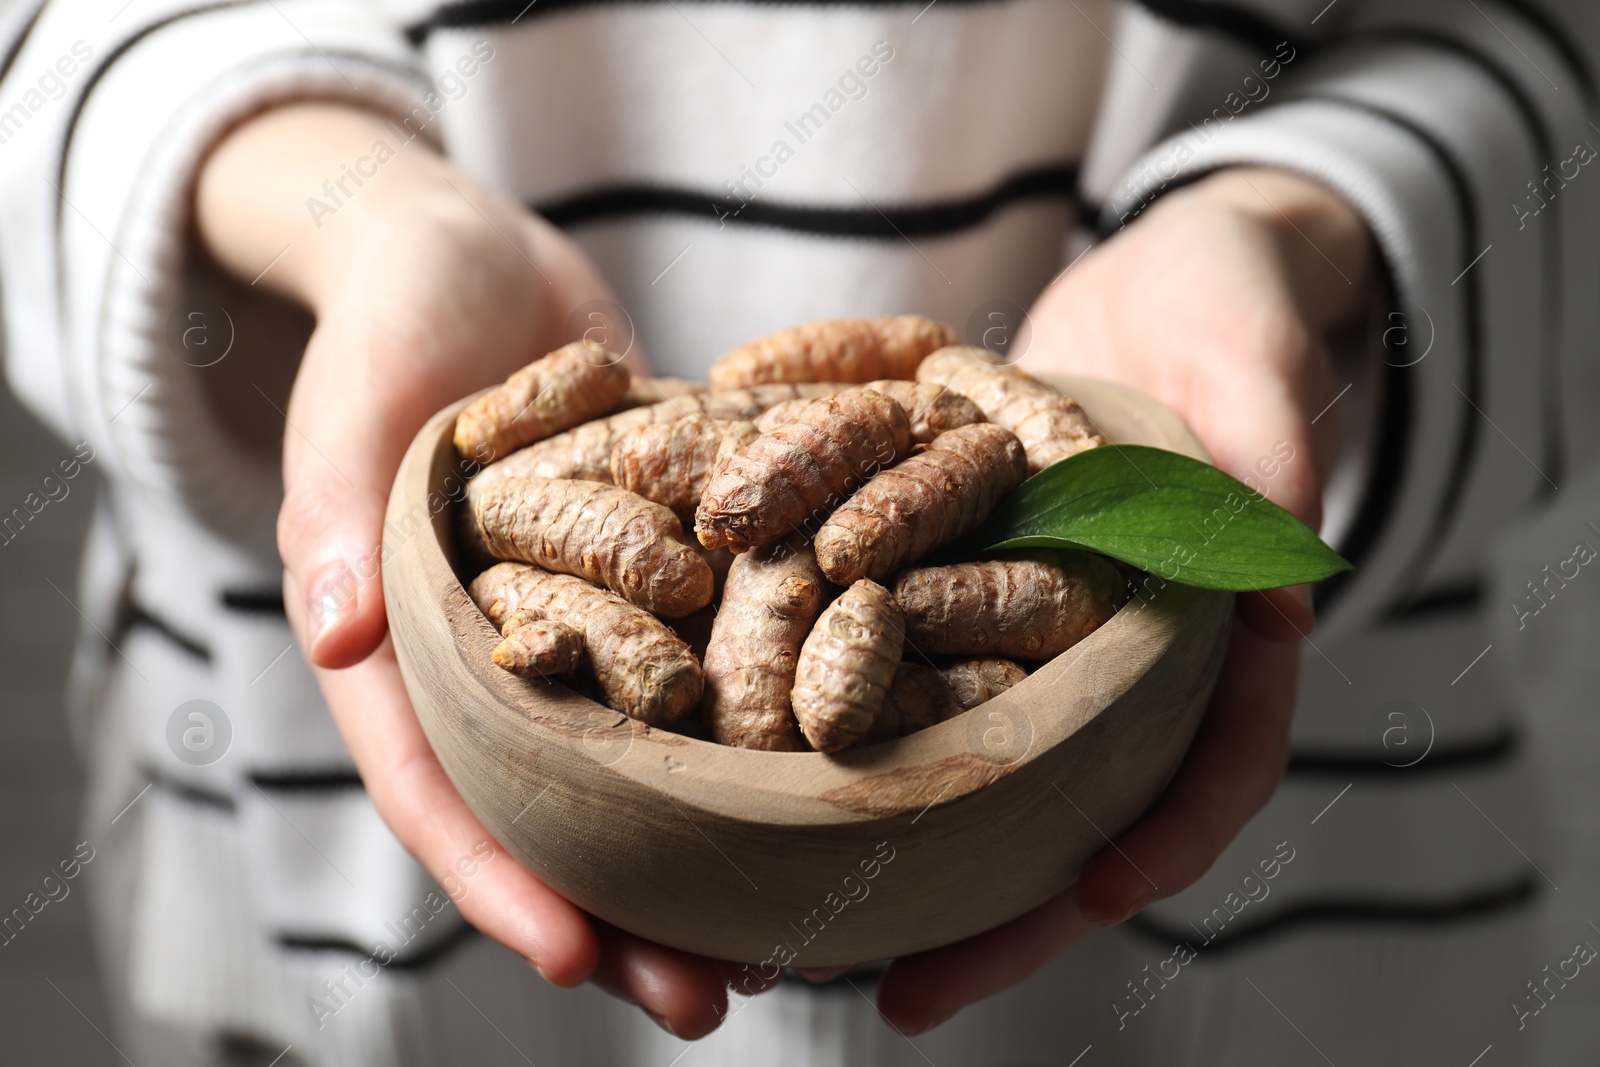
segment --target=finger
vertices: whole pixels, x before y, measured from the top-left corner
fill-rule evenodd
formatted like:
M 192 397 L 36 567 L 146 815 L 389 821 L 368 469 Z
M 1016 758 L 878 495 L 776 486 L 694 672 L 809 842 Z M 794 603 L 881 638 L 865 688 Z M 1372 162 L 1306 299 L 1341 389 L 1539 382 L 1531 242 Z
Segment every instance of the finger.
M 941 1025 L 960 1009 L 1016 985 L 1093 929 L 1079 914 L 1070 889 L 1016 919 L 964 941 L 893 961 L 880 982 L 876 1005 L 886 1021 L 907 1036 Z
M 763 977 L 756 965 L 738 963 L 730 961 L 716 961 L 717 967 L 722 976 L 724 983 L 729 990 L 743 996 L 752 997 L 778 987 L 783 982 L 783 971 L 775 967 L 772 975 Z
M 590 975 L 599 961 L 599 943 L 586 915 L 537 878 L 498 845 L 455 790 L 429 746 L 403 688 L 391 644 L 385 641 L 375 654 L 354 668 L 317 672 L 336 723 L 376 810 L 406 849 L 445 887 L 466 919 L 485 934 L 523 956 L 548 980 L 563 987 L 578 984 Z
M 814 984 L 823 984 L 832 981 L 847 972 L 851 968 L 847 966 L 833 966 L 831 967 L 799 967 L 793 968 L 794 973 L 805 981 Z
M 1309 585 L 1301 585 L 1241 594 L 1236 598 L 1236 615 L 1258 635 L 1270 641 L 1295 643 L 1311 634 L 1315 627 L 1315 617 Z
M 597 923 L 601 947 L 601 962 L 593 977 L 594 983 L 619 998 L 637 1005 L 665 1030 L 685 1040 L 696 1040 L 716 1030 L 727 1013 L 727 996 L 722 969 L 718 962 L 650 942 L 604 923 Z
M 287 415 L 284 454 L 285 500 L 278 519 L 278 546 L 286 569 L 286 606 L 297 621 L 307 655 L 319 667 L 339 668 L 358 662 L 375 649 L 387 630 L 380 576 L 383 515 L 393 474 L 414 430 L 431 414 L 419 388 L 401 376 L 372 373 L 375 341 L 361 330 L 334 321 L 319 325 L 297 375 Z
M 1096 925 L 1110 925 L 1126 919 L 1152 901 L 1174 895 L 1201 877 L 1232 839 L 1271 796 L 1287 762 L 1289 724 L 1295 699 L 1299 657 L 1296 646 L 1270 642 L 1236 621 L 1219 679 L 1191 750 L 1178 773 L 1153 809 L 1111 846 L 1100 851 L 1081 872 L 1075 897 L 1083 916 Z

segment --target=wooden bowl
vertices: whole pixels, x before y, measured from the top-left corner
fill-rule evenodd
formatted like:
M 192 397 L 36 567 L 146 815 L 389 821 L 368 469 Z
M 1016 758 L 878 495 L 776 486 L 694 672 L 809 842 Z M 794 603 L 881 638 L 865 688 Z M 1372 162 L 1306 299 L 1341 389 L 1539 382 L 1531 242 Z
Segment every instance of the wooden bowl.
M 1015 918 L 1068 887 L 1084 862 L 1148 808 L 1175 772 L 1193 736 L 1220 665 L 1233 597 L 1170 584 L 1147 602 L 1136 598 L 1096 633 L 990 703 L 901 740 L 835 755 L 745 751 L 649 728 L 551 681 L 518 679 L 490 663 L 499 635 L 471 602 L 454 567 L 453 507 L 434 507 L 461 494 L 450 433 L 463 400 L 433 416 L 407 451 L 389 501 L 383 577 L 391 631 L 405 684 L 434 751 L 469 806 L 507 850 L 570 900 L 609 923 L 668 946 L 764 968 L 847 964 L 894 957 L 956 941 Z M 1060 379 L 1112 441 L 1162 446 L 1205 459 L 1202 448 L 1176 415 L 1143 395 L 1096 379 Z

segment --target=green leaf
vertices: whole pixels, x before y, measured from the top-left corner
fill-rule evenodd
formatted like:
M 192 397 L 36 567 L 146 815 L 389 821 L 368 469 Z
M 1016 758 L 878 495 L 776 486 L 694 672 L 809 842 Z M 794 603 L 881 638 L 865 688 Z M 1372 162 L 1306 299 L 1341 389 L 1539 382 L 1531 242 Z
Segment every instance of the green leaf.
M 1317 581 L 1353 567 L 1296 518 L 1217 468 L 1174 452 L 1138 445 L 1108 445 L 1080 452 L 1043 470 L 1010 494 L 968 543 L 983 553 L 1029 547 L 1080 548 L 1100 553 L 1169 580 L 1212 590 L 1251 591 Z

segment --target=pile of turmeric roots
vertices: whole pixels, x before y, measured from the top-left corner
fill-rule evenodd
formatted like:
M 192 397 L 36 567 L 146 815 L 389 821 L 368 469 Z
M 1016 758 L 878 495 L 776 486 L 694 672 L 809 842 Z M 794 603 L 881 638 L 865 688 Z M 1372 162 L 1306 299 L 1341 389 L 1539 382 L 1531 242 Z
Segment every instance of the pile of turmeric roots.
M 1104 441 L 1075 401 L 980 349 L 960 347 L 951 328 L 916 316 L 822 321 L 786 330 L 735 349 L 713 365 L 708 388 L 678 380 L 634 378 L 616 355 L 580 342 L 533 362 L 460 412 L 453 441 L 462 456 L 489 462 L 469 483 L 460 523 L 463 550 L 490 564 L 470 585 L 472 599 L 502 634 L 493 662 L 526 677 L 563 676 L 615 709 L 643 722 L 757 750 L 832 752 L 902 736 L 982 704 L 1028 675 L 1019 661 L 1043 662 L 1074 645 L 1111 617 L 1126 599 L 1126 579 L 1108 559 L 1088 553 L 1033 551 L 977 562 L 918 565 L 976 528 L 1031 472 Z

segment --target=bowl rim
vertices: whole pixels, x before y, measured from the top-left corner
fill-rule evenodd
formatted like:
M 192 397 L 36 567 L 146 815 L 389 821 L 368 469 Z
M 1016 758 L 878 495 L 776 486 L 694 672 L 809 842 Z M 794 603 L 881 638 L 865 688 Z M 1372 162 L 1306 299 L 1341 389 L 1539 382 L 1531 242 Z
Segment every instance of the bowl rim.
M 449 504 L 435 512 L 430 505 L 459 461 L 451 439 L 455 415 L 475 397 L 466 397 L 436 412 L 417 434 L 402 460 L 386 510 L 383 578 L 393 625 L 402 586 L 391 566 L 409 558 L 434 605 L 420 616 L 428 630 L 447 630 L 478 691 L 459 695 L 462 706 L 479 707 L 487 700 L 503 716 L 526 723 L 528 748 L 558 745 L 574 758 L 588 757 L 595 775 L 618 774 L 684 809 L 772 825 L 824 826 L 904 816 L 958 803 L 1000 777 L 1019 770 L 1084 729 L 1165 655 L 1184 627 L 1199 622 L 1227 623 L 1216 602 L 1228 594 L 1172 584 L 1148 602 L 1136 596 L 1088 638 L 1032 671 L 1028 678 L 992 701 L 906 737 L 833 754 L 744 750 L 652 727 L 588 699 L 559 681 L 520 679 L 493 665 L 488 654 L 500 637 L 470 599 L 455 565 L 454 519 L 461 489 L 443 492 Z M 1100 379 L 1040 375 L 1083 404 L 1111 440 L 1158 445 L 1208 461 L 1206 450 L 1177 415 L 1136 389 Z M 423 683 L 403 640 L 394 645 L 408 692 Z M 433 730 L 450 728 L 419 712 L 428 701 L 413 700 L 433 748 L 442 748 Z M 424 528 L 404 534 L 419 503 L 431 512 Z M 1033 707 L 1059 708 L 1068 696 L 1066 714 L 1033 715 Z M 1112 679 L 1111 687 L 1083 684 L 1095 676 Z M 676 773 L 692 762 L 694 774 Z

